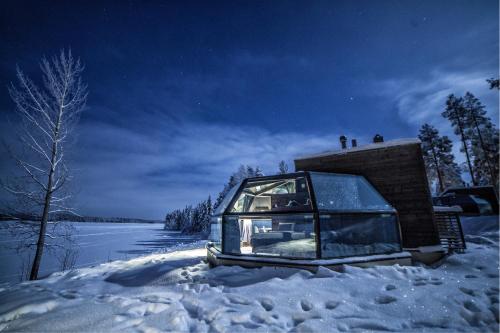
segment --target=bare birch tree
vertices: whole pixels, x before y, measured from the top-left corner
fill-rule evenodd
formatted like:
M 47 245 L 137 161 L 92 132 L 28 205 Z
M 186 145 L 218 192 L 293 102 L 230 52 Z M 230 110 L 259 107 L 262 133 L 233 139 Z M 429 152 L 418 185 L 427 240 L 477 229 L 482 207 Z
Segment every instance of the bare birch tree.
M 10 95 L 16 107 L 15 109 L 21 120 L 21 124 L 17 133 L 20 144 L 16 149 L 9 150 L 23 176 L 18 178 L 16 182 L 8 181 L 3 181 L 3 186 L 7 191 L 32 208 L 39 209 L 34 215 L 38 216 L 36 250 L 32 264 L 29 280 L 37 279 L 42 257 L 46 243 L 46 237 L 53 237 L 47 231 L 47 224 L 52 214 L 65 213 L 73 213 L 73 209 L 66 204 L 71 197 L 64 189 L 70 177 L 69 171 L 65 162 L 69 143 L 75 125 L 78 121 L 81 112 L 85 106 L 87 95 L 87 86 L 81 81 L 81 74 L 84 68 L 79 59 L 74 59 L 70 51 L 61 50 L 60 54 L 50 60 L 43 58 L 40 67 L 43 75 L 43 85 L 37 85 L 24 74 L 21 70 L 17 67 L 17 84 L 11 84 L 9 88 Z

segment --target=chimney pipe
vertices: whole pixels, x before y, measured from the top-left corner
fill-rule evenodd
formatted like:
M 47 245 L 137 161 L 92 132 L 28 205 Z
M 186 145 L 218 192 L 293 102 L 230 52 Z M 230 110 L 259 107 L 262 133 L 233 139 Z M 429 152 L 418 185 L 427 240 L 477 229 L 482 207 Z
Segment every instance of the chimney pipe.
M 376 134 L 373 139 L 373 143 L 380 143 L 384 142 L 384 140 L 383 136 L 379 135 L 381 134 Z
M 357 147 L 357 140 L 356 139 L 352 139 L 351 142 L 351 144 L 353 148 Z
M 346 149 L 347 147 L 347 140 L 346 136 L 342 135 L 339 139 L 341 144 L 342 149 Z

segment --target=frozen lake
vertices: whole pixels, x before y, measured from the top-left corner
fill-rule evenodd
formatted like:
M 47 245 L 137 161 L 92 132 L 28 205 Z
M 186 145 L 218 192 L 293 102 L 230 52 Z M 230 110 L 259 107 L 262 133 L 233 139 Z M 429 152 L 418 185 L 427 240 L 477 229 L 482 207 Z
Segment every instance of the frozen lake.
M 109 261 L 127 259 L 173 247 L 181 243 L 191 243 L 197 241 L 199 237 L 182 235 L 178 232 L 163 230 L 163 224 L 159 223 L 104 223 L 60 222 L 70 224 L 74 229 L 76 267 L 81 267 L 93 265 Z M 0 228 L 0 282 L 19 282 L 23 269 L 27 264 L 29 255 L 26 250 L 19 252 L 15 249 L 20 242 L 15 238 L 4 228 Z M 60 271 L 61 265 L 60 260 L 56 257 L 61 255 L 63 251 L 57 251 L 55 255 L 46 251 L 43 257 L 39 276 L 42 277 L 56 271 Z M 4 226 L 9 222 L 0 222 Z

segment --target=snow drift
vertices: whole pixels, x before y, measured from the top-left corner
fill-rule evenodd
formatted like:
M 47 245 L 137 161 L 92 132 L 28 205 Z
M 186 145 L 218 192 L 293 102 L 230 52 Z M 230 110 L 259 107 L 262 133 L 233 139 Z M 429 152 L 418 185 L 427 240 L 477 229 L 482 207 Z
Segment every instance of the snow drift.
M 463 228 L 467 230 L 468 224 L 477 222 L 489 231 L 467 236 L 468 248 L 465 253 L 448 256 L 437 269 L 425 266 L 379 266 L 365 269 L 346 266 L 343 272 L 335 272 L 321 267 L 316 274 L 296 269 L 278 268 L 245 269 L 240 267 L 218 267 L 210 270 L 203 261 L 205 251 L 198 242 L 192 249 L 145 256 L 127 261 L 117 261 L 63 273 L 56 273 L 43 280 L 7 286 L 0 289 L 0 331 L 128 331 L 155 332 L 159 331 L 206 332 L 269 331 L 273 332 L 392 331 L 471 332 L 498 331 L 498 294 L 498 227 L 484 227 L 489 224 L 497 225 L 498 220 L 481 221 L 467 220 Z

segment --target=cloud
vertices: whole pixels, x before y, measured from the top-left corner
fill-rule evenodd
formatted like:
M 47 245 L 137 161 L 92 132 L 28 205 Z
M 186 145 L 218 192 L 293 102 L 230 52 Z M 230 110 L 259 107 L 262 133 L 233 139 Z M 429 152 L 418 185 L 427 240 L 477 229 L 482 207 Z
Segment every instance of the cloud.
M 490 116 L 496 121 L 498 121 L 498 93 L 489 89 L 486 79 L 492 75 L 485 71 L 457 72 L 453 72 L 441 70 L 434 70 L 423 78 L 399 79 L 391 79 L 382 81 L 381 88 L 381 94 L 385 97 L 389 98 L 396 106 L 398 116 L 409 124 L 419 126 L 426 122 L 431 123 L 444 133 L 451 134 L 452 132 L 448 121 L 441 116 L 448 94 L 463 95 L 468 91 L 476 95 L 486 106 Z
M 423 123 L 429 123 L 435 126 L 442 135 L 448 135 L 454 142 L 453 150 L 458 162 L 464 162 L 464 156 L 460 151 L 461 143 L 458 137 L 454 134 L 449 121 L 441 116 L 448 94 L 454 94 L 460 96 L 469 91 L 481 100 L 493 121 L 498 125 L 498 91 L 490 90 L 486 80 L 492 74 L 488 71 L 454 71 L 437 69 L 419 78 L 389 79 L 376 84 L 381 88 L 377 90 L 383 98 L 387 98 L 395 107 L 398 115 L 401 120 L 415 127 L 416 132 Z
M 186 122 L 180 124 L 174 129 L 159 131 L 163 124 L 159 121 L 155 126 L 142 132 L 105 123 L 84 123 L 80 128 L 79 147 L 74 157 L 75 181 L 78 189 L 77 200 L 80 210 L 85 214 L 109 216 L 114 215 L 153 218 L 162 218 L 167 211 L 200 201 L 210 195 L 216 195 L 222 188 L 231 173 L 235 171 L 240 164 L 259 165 L 267 175 L 275 173 L 280 160 L 286 160 L 293 171 L 293 158 L 299 155 L 330 150 L 338 147 L 338 135 L 334 134 L 325 135 L 313 133 L 284 132 L 278 133 L 255 127 L 240 127 L 222 124 Z M 356 136 L 360 141 L 365 139 L 361 136 Z

